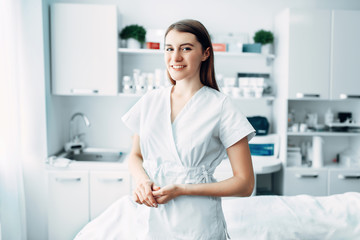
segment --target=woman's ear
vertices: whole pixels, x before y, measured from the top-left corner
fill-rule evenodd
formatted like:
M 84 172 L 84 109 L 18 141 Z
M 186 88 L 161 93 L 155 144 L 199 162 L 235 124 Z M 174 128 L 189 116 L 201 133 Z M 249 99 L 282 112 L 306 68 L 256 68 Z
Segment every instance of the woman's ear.
M 210 55 L 210 47 L 209 47 L 204 51 L 202 61 L 206 61 Z

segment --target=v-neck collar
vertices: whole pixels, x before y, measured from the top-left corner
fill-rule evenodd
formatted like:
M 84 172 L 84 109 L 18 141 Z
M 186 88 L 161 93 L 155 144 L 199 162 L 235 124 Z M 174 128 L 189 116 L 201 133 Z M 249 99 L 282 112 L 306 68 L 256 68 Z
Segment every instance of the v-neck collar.
M 174 121 L 171 121 L 171 112 L 172 114 L 171 105 L 171 93 L 174 86 L 170 87 L 169 90 L 168 95 L 168 99 L 170 114 L 170 121 L 171 125 L 174 125 L 178 120 L 181 116 L 182 115 L 183 115 L 185 111 L 186 113 L 186 109 L 190 107 L 191 102 L 193 102 L 196 97 L 205 87 L 205 85 L 204 85 L 193 94 L 185 104 L 175 118 Z
M 205 86 L 202 86 L 187 102 L 178 114 L 176 118 L 175 118 L 173 123 L 171 120 L 171 92 L 173 87 L 172 85 L 169 89 L 167 96 L 167 100 L 166 103 L 168 111 L 168 115 L 167 120 L 168 118 L 167 125 L 166 123 L 168 130 L 170 139 L 170 143 L 172 150 L 172 151 L 174 154 L 179 163 L 182 165 L 182 160 L 181 162 L 180 156 L 178 150 L 176 146 L 173 129 L 174 125 L 182 114 L 187 111 L 184 109 L 188 108 L 189 104 L 195 99 L 199 92 L 201 92 L 204 88 L 205 90 Z

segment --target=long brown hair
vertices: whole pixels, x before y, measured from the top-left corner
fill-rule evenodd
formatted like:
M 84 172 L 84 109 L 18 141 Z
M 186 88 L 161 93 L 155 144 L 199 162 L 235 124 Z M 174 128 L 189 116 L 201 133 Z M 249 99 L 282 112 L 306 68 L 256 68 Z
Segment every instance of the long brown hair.
M 210 36 L 207 30 L 202 23 L 196 20 L 189 19 L 185 19 L 174 23 L 169 26 L 165 34 L 165 38 L 170 31 L 173 30 L 190 33 L 195 35 L 198 42 L 200 42 L 202 46 L 203 52 L 209 47 L 209 56 L 206 60 L 201 63 L 200 74 L 200 79 L 201 83 L 218 91 L 219 89 L 215 78 L 214 61 L 214 55 Z M 168 76 L 172 84 L 175 85 L 176 81 L 172 79 L 168 71 L 167 72 Z

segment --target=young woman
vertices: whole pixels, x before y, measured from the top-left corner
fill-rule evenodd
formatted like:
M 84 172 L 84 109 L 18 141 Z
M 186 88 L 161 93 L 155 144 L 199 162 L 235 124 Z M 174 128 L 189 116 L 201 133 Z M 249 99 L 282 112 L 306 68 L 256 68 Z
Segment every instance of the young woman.
M 165 36 L 165 62 L 172 86 L 164 89 L 155 90 L 142 97 L 122 119 L 134 133 L 132 150 L 129 156 L 129 167 L 136 186 L 133 195 L 133 218 L 137 239 L 214 239 L 219 240 L 227 238 L 226 222 L 223 215 L 220 196 L 251 196 L 254 184 L 254 176 L 248 142 L 254 135 L 255 131 L 244 115 L 233 106 L 230 99 L 219 91 L 214 75 L 214 57 L 211 41 L 207 30 L 200 22 L 193 20 L 182 20 L 171 25 L 167 30 Z M 213 176 L 215 169 L 224 158 L 225 154 L 229 156 L 234 176 L 218 183 Z M 116 212 L 107 210 L 97 221 L 107 221 L 106 216 Z M 124 204 L 125 199 L 109 207 L 115 209 L 116 205 Z M 115 231 L 108 227 L 108 231 Z

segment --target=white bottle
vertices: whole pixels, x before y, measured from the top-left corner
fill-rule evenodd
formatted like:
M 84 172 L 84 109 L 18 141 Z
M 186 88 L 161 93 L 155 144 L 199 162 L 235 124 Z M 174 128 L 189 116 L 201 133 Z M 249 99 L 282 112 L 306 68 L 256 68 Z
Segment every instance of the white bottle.
M 134 93 L 134 89 L 133 84 L 131 80 L 130 76 L 123 76 L 123 83 L 122 81 L 123 87 L 123 93 L 127 94 L 131 94 Z
M 329 108 L 325 114 L 325 124 L 329 126 L 333 121 L 334 115 L 330 108 Z
M 322 137 L 318 136 L 313 136 L 313 152 L 312 167 L 315 168 L 319 168 L 323 167 L 324 164 L 323 159 L 323 144 L 324 142 Z

